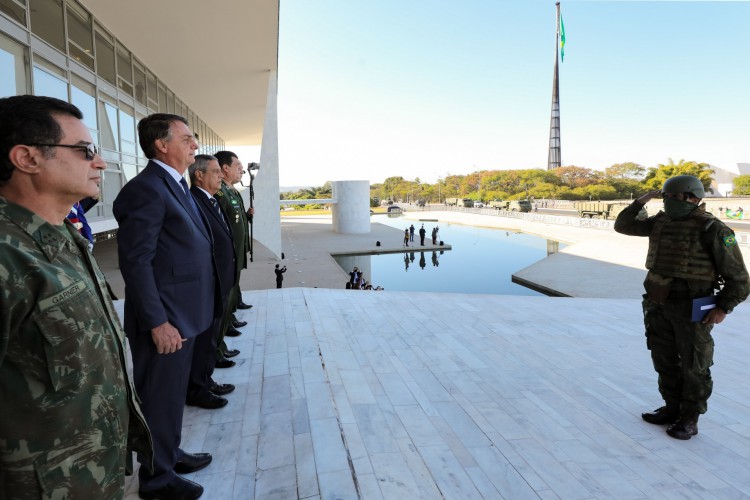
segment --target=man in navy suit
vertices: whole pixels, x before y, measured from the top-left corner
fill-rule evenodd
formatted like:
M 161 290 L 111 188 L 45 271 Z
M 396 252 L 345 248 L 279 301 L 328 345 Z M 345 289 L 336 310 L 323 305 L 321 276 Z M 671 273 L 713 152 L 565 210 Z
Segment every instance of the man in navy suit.
M 194 162 L 188 169 L 191 185 L 191 194 L 208 222 L 214 239 L 214 259 L 218 275 L 222 307 L 222 311 L 226 311 L 229 294 L 236 282 L 234 246 L 231 230 L 225 215 L 213 195 L 221 188 L 222 171 L 215 156 L 207 155 L 197 155 Z M 211 377 L 217 360 L 215 353 L 218 343 L 221 319 L 213 322 L 209 330 L 199 335 L 196 339 L 188 388 L 186 404 L 207 409 L 215 409 L 225 406 L 228 400 L 220 396 L 231 392 L 236 388 L 231 384 L 216 384 Z
M 195 337 L 208 329 L 221 310 L 212 252 L 213 239 L 207 224 L 189 192 L 183 174 L 193 162 L 198 145 L 185 119 L 177 115 L 153 114 L 138 123 L 139 143 L 149 162 L 146 168 L 124 186 L 114 202 L 113 211 L 119 225 L 117 240 L 120 269 L 126 286 L 124 327 L 129 340 L 133 359 L 135 387 L 154 440 L 153 475 L 141 466 L 139 473 L 140 484 L 139 495 L 143 498 L 170 498 L 191 499 L 200 497 L 203 491 L 201 486 L 177 475 L 198 470 L 208 465 L 212 457 L 207 453 L 189 454 L 180 449 L 182 420 Z M 144 465 L 145 457 L 138 455 L 139 462 Z

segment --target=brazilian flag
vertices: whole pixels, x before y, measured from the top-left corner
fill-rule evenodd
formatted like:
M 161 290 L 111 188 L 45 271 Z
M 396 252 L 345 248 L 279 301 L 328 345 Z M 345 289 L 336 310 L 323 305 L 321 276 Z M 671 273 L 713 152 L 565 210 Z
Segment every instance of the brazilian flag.
M 565 32 L 563 20 L 562 16 L 560 16 L 560 44 L 561 58 L 563 62 L 564 60 L 564 49 L 566 37 L 565 36 Z

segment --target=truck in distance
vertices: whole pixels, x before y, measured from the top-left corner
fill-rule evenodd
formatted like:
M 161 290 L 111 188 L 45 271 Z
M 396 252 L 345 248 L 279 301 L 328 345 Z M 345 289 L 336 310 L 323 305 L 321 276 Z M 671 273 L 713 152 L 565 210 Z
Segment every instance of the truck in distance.
M 529 200 L 511 200 L 507 201 L 499 200 L 494 200 L 489 202 L 489 206 L 498 210 L 510 211 L 515 212 L 530 212 L 532 208 L 531 204 Z

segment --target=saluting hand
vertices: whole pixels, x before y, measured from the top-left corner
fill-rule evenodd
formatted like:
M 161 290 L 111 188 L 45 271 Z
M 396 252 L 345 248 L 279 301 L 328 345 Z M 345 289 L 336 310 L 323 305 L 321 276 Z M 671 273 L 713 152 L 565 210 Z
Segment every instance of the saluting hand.
M 182 344 L 186 339 L 182 338 L 180 334 L 176 328 L 167 321 L 151 330 L 153 340 L 156 346 L 157 352 L 160 354 L 171 354 L 182 348 Z
M 637 199 L 638 202 L 645 205 L 646 203 L 652 199 L 661 197 L 663 195 L 662 194 L 661 190 L 655 190 L 647 193 L 641 196 L 641 197 Z

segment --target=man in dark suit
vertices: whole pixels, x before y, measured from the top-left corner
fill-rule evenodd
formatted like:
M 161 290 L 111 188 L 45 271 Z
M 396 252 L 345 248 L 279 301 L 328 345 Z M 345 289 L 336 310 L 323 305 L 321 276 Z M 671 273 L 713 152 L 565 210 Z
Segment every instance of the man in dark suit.
M 222 309 L 225 310 L 230 292 L 236 281 L 236 269 L 232 234 L 224 213 L 213 196 L 221 187 L 222 173 L 216 158 L 210 155 L 197 155 L 194 162 L 188 169 L 191 185 L 191 194 L 208 222 L 214 239 L 214 260 L 218 274 Z M 236 388 L 231 384 L 218 384 L 213 381 L 212 376 L 216 362 L 215 352 L 217 348 L 221 319 L 216 319 L 206 332 L 201 333 L 196 339 L 188 387 L 187 404 L 208 409 L 215 409 L 225 406 L 228 400 L 220 396 L 231 392 Z
M 142 498 L 199 498 L 203 491 L 201 486 L 175 474 L 196 471 L 208 465 L 212 457 L 207 453 L 189 454 L 180 449 L 182 420 L 195 337 L 208 329 L 220 312 L 221 304 L 217 294 L 216 273 L 213 265 L 211 232 L 188 190 L 183 174 L 193 162 L 197 143 L 184 117 L 167 114 L 153 114 L 138 123 L 139 143 L 149 162 L 146 168 L 123 187 L 113 204 L 113 211 L 119 225 L 117 240 L 120 269 L 126 286 L 124 326 L 132 352 L 135 386 L 154 441 L 154 462 L 152 475 L 142 466 L 139 472 L 140 485 L 139 494 Z M 146 459 L 139 454 L 138 459 L 143 465 Z

